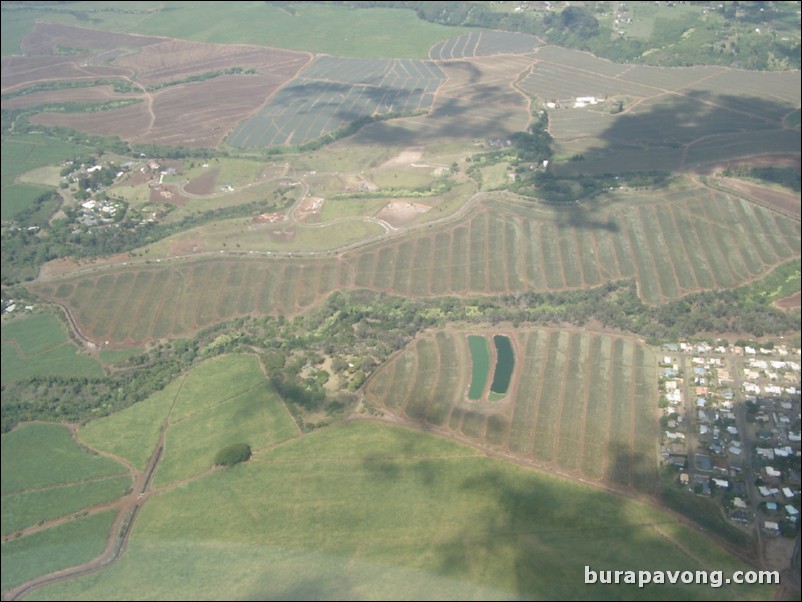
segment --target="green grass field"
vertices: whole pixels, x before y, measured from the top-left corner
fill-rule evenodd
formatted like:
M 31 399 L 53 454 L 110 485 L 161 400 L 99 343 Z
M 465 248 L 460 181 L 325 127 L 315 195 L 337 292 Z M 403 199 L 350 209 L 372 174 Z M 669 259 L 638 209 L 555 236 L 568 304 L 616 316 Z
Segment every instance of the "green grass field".
M 33 526 L 41 522 L 69 515 L 91 506 L 116 499 L 127 493 L 131 486 L 131 479 L 126 476 L 106 479 L 2 496 L 2 533 L 6 535 L 27 527 Z
M 284 7 L 248 2 L 211 2 L 199 5 L 189 2 L 175 2 L 168 7 L 155 3 L 137 4 L 132 11 L 108 11 L 103 8 L 111 3 L 79 2 L 71 5 L 70 9 L 92 17 L 92 21 L 74 19 L 54 10 L 34 12 L 36 18 L 49 21 L 64 21 L 74 25 L 187 39 L 205 42 L 253 44 L 343 56 L 387 58 L 426 58 L 428 50 L 437 41 L 461 35 L 469 29 L 432 24 L 418 19 L 413 11 L 398 9 L 355 10 L 337 6 L 307 6 L 302 3 L 289 3 Z M 4 55 L 18 47 L 21 36 L 17 34 L 3 44 Z M 18 14 L 16 22 L 20 28 L 30 28 L 33 23 L 28 14 Z
M 584 567 L 642 569 L 697 569 L 699 560 L 726 571 L 745 567 L 705 540 L 695 540 L 692 559 L 656 529 L 671 528 L 671 537 L 684 538 L 687 528 L 669 516 L 637 502 L 476 455 L 476 451 L 429 435 L 374 423 L 356 422 L 321 430 L 260 454 L 247 463 L 214 474 L 153 498 L 143 509 L 125 555 L 110 569 L 40 590 L 33 599 L 117 599 L 134 590 L 142 598 L 176 597 L 180 598 L 383 599 L 641 599 L 646 595 L 661 599 L 767 599 L 773 595 L 768 588 L 746 587 L 713 589 L 708 586 L 656 587 L 584 586 Z
M 86 451 L 76 444 L 65 427 L 54 424 L 23 424 L 2 437 L 2 495 L 39 487 L 43 487 L 120 474 L 125 472 L 124 467 L 114 461 Z
M 109 531 L 116 515 L 113 510 L 66 523 L 26 537 L 2 542 L 2 571 L 0 579 L 3 591 L 50 572 L 69 567 L 91 560 L 100 554 L 105 546 Z
M 51 313 L 38 313 L 3 322 L 2 331 L 2 354 L 0 358 L 2 365 L 2 384 L 41 375 L 99 378 L 103 376 L 104 372 L 100 365 L 92 358 L 79 352 L 77 345 L 69 338 L 65 326 Z

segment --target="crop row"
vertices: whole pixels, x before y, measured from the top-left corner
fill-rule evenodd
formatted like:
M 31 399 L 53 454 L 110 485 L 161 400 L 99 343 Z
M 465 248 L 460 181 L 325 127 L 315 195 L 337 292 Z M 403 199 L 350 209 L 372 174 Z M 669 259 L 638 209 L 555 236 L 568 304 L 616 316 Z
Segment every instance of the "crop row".
M 480 443 L 497 446 L 518 455 L 596 480 L 603 480 L 622 486 L 652 491 L 656 483 L 657 451 L 654 444 L 657 428 L 655 408 L 657 376 L 655 359 L 649 350 L 630 339 L 576 332 L 519 331 L 513 336 L 518 355 L 509 397 L 496 401 L 472 402 L 466 396 L 470 371 L 462 366 L 469 356 L 467 335 L 441 332 L 419 339 L 373 377 L 365 390 L 369 401 L 401 415 L 439 427 L 447 427 Z

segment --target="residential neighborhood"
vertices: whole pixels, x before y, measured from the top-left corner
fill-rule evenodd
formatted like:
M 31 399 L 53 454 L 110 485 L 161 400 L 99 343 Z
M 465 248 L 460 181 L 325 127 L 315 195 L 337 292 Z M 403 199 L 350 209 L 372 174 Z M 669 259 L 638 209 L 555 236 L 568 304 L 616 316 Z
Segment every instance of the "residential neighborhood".
M 660 360 L 661 458 L 663 465 L 676 472 L 676 482 L 691 494 L 708 496 L 720 503 L 725 514 L 733 523 L 748 528 L 754 526 L 768 536 L 795 535 L 798 526 L 800 505 L 800 349 L 781 345 L 760 346 L 698 343 L 663 344 Z

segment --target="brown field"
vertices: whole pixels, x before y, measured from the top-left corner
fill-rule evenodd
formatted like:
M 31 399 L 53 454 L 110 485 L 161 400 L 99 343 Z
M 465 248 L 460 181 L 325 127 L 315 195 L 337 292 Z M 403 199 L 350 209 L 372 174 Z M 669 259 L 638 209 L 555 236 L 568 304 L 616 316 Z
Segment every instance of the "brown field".
M 36 56 L 3 58 L 2 91 L 6 92 L 45 81 L 95 80 L 101 77 L 118 77 L 142 86 L 140 94 L 116 95 L 104 86 L 100 94 L 91 88 L 68 91 L 74 99 L 87 102 L 120 98 L 142 98 L 141 104 L 97 113 L 39 114 L 30 119 L 32 123 L 70 128 L 95 134 L 117 136 L 128 141 L 192 147 L 216 147 L 237 123 L 259 109 L 274 92 L 292 78 L 312 57 L 304 53 L 241 45 L 220 45 L 123 34 L 112 34 L 68 26 L 38 24 L 26 40 L 27 52 L 52 53 L 55 46 L 92 49 L 92 53 L 64 56 Z M 143 87 L 233 67 L 257 70 L 257 74 L 221 76 L 198 82 L 171 85 L 148 93 Z M 66 99 L 63 90 L 19 97 L 18 106 L 29 106 L 43 99 Z M 102 60 L 113 65 L 93 65 Z M 124 49 L 141 48 L 136 54 Z
M 213 194 L 215 190 L 217 176 L 220 170 L 217 168 L 206 172 L 200 176 L 193 179 L 187 184 L 184 187 L 184 191 L 190 194 L 204 196 Z
M 788 297 L 786 297 L 775 302 L 775 305 L 781 309 L 787 310 L 799 308 L 802 304 L 802 294 L 799 290 L 797 292 Z
M 137 80 L 144 85 L 148 85 L 182 79 L 195 74 L 234 67 L 253 68 L 262 73 L 294 73 L 309 60 L 309 56 L 304 53 L 255 46 L 211 44 L 183 40 L 169 39 L 143 48 L 140 52 L 123 56 L 115 60 L 115 64 L 128 68 L 137 74 Z
M 717 178 L 716 180 L 721 186 L 737 195 L 754 201 L 758 203 L 799 219 L 802 212 L 800 194 L 767 187 L 763 185 L 732 178 Z
M 87 62 L 92 59 L 92 55 L 72 55 L 64 56 L 3 57 L 0 79 L 0 86 L 4 94 L 19 88 L 26 87 L 38 83 L 62 80 L 81 81 L 90 81 L 102 78 L 116 77 L 125 78 L 129 75 L 128 71 L 122 68 L 105 65 L 92 65 Z
M 530 122 L 529 99 L 511 84 L 534 63 L 533 55 L 506 55 L 492 57 L 443 62 L 438 64 L 447 77 L 436 93 L 433 107 L 426 116 L 369 125 L 360 130 L 353 138 L 354 142 L 397 144 L 412 147 L 439 140 L 466 140 L 502 137 L 514 132 L 526 129 Z
M 3 107 L 9 109 L 24 108 L 43 104 L 67 102 L 90 103 L 99 103 L 128 98 L 137 98 L 142 96 L 134 93 L 126 94 L 114 93 L 111 86 L 95 86 L 93 87 L 66 89 L 37 92 L 4 100 Z

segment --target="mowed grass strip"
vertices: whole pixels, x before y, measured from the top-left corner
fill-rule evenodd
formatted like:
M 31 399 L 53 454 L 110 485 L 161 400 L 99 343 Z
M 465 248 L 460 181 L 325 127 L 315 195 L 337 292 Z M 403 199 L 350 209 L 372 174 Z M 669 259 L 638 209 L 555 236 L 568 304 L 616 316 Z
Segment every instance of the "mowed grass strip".
M 428 422 L 437 426 L 444 426 L 452 406 L 461 395 L 465 371 L 463 367 L 465 359 L 458 346 L 458 339 L 452 335 L 441 331 L 434 336 L 437 348 L 438 365 L 437 380 L 429 400 L 426 417 Z
M 557 422 L 558 428 L 556 443 L 556 462 L 560 467 L 570 470 L 574 470 L 578 467 L 583 442 L 581 438 L 582 420 L 584 415 L 588 384 L 588 356 L 591 336 L 583 334 L 572 334 L 567 361 L 566 379 L 561 404 L 561 411 Z
M 555 425 L 559 415 L 563 382 L 565 376 L 567 355 L 570 339 L 569 333 L 553 331 L 549 335 L 549 341 L 546 356 L 543 381 L 539 391 L 538 400 L 538 411 L 536 421 L 534 425 L 534 443 L 532 453 L 536 459 L 547 462 L 553 460 L 553 453 L 555 433 Z
M 640 344 L 635 344 L 633 366 L 634 390 L 634 445 L 632 467 L 632 484 L 636 489 L 650 493 L 654 491 L 658 483 L 658 472 L 657 459 L 659 434 L 656 403 L 658 396 L 656 385 L 658 381 L 657 361 L 652 352 Z
M 589 478 L 599 480 L 604 477 L 606 451 L 606 445 L 608 434 L 608 418 L 611 401 L 609 393 L 610 382 L 612 346 L 612 338 L 605 336 L 596 336 L 591 340 L 590 356 L 592 360 L 589 366 L 590 374 L 591 390 L 589 394 L 585 422 L 583 454 L 581 460 L 581 472 Z
M 87 451 L 75 442 L 66 427 L 56 424 L 32 423 L 20 425 L 9 433 L 2 435 L 2 465 L 1 478 L 3 495 L 30 489 L 74 482 L 125 473 L 125 467 L 112 460 Z
M 631 469 L 633 452 L 631 439 L 632 401 L 632 362 L 633 346 L 632 342 L 626 339 L 616 338 L 613 343 L 611 364 L 612 372 L 612 394 L 607 451 L 607 462 L 606 479 L 618 485 L 628 486 L 630 482 Z
M 326 598 L 413 599 L 540 599 L 619 599 L 622 585 L 584 585 L 584 567 L 605 568 L 695 570 L 701 562 L 728 572 L 748 568 L 704 538 L 695 538 L 692 556 L 654 530 L 654 525 L 672 526 L 672 536 L 679 538 L 689 529 L 671 516 L 632 500 L 481 456 L 473 450 L 432 435 L 361 420 L 317 431 L 273 449 L 252 461 L 213 474 L 151 499 L 142 511 L 125 555 L 111 569 L 61 583 L 36 592 L 40 599 L 107 598 L 132 590 L 141 598 L 218 599 Z M 650 586 L 637 594 L 664 599 L 770 599 L 774 592 L 769 587 Z
M 89 507 L 116 499 L 124 495 L 130 490 L 132 479 L 127 477 L 111 477 L 100 480 L 60 486 L 2 496 L 1 501 L 2 531 L 3 535 L 8 535 L 18 530 L 33 526 L 46 521 L 69 515 Z
M 61 569 L 77 565 L 95 558 L 103 551 L 113 522 L 116 516 L 116 511 L 107 511 L 62 524 L 31 535 L 2 543 L 2 571 L 0 571 L 0 580 L 4 592 L 33 578 Z
M 414 351 L 417 357 L 418 367 L 414 376 L 414 380 L 405 409 L 405 415 L 414 420 L 425 420 L 427 416 L 427 408 L 430 402 L 439 374 L 439 361 L 437 353 L 437 345 L 434 339 L 430 337 L 420 338 L 415 344 Z
M 81 354 L 79 348 L 69 337 L 66 326 L 51 313 L 38 313 L 28 316 L 23 316 L 3 322 L 2 331 L 2 354 L 0 358 L 2 365 L 2 383 L 4 384 L 37 376 L 54 376 L 100 378 L 105 374 L 102 368 L 91 356 Z

